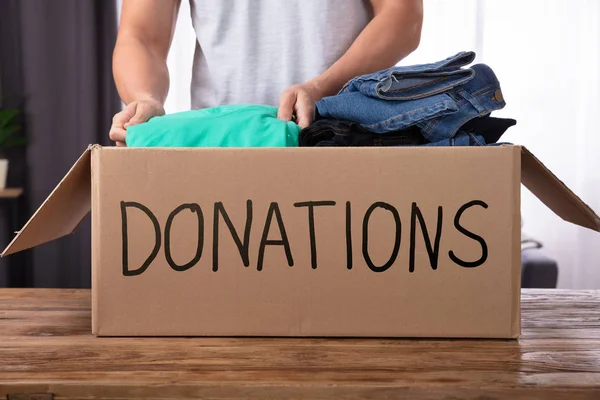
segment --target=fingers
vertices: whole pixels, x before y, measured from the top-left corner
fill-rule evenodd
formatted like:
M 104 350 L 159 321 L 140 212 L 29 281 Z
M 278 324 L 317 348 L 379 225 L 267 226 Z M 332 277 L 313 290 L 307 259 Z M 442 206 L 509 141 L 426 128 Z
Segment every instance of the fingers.
M 296 103 L 294 107 L 296 114 L 297 124 L 303 129 L 309 126 L 312 122 L 314 111 L 314 104 L 310 95 L 306 92 L 300 92 L 297 97 Z
M 164 110 L 160 104 L 152 101 L 137 101 L 129 104 L 120 112 L 113 117 L 113 121 L 109 135 L 110 139 L 116 142 L 117 146 L 122 147 L 126 146 L 126 129 L 131 126 L 143 123 L 147 121 L 152 117 L 164 114 Z
M 126 133 L 125 124 L 129 122 L 136 112 L 137 103 L 131 103 L 113 117 L 113 122 L 109 134 L 110 139 L 116 142 L 122 142 L 124 145 L 125 141 Z
M 131 118 L 135 115 L 137 106 L 137 102 L 133 102 L 128 105 L 121 111 L 113 117 L 113 126 L 117 126 L 124 129 L 124 125 L 131 120 Z
M 296 122 L 302 129 L 308 126 L 312 123 L 314 112 L 314 103 L 310 94 L 301 88 L 292 88 L 284 91 L 280 98 L 280 105 L 278 111 L 278 118 L 285 121 L 291 121 L 295 112 Z
M 131 119 L 124 125 L 126 128 L 133 125 L 137 125 L 146 122 L 153 116 L 151 107 L 146 103 L 137 103 L 135 113 Z
M 280 102 L 277 117 L 282 120 L 287 121 L 291 121 L 293 116 L 294 106 L 296 102 L 297 95 L 296 91 L 288 91 L 283 92 L 280 98 Z
M 122 142 L 124 143 L 126 139 L 126 129 L 118 127 L 113 125 L 109 133 L 109 136 L 112 141 L 118 142 Z

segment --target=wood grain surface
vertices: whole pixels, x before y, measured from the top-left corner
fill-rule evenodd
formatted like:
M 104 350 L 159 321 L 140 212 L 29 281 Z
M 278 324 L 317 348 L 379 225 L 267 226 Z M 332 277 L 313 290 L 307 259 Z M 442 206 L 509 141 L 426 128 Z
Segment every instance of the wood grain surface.
M 506 399 L 600 399 L 600 291 L 524 290 L 522 295 L 523 335 L 520 340 L 459 340 L 248 338 L 96 338 L 90 334 L 90 292 L 86 290 L 0 289 L 0 399 L 48 398 L 63 399 L 116 399 L 135 398 L 168 399 L 194 398 L 199 399 L 457 399 L 483 400 Z

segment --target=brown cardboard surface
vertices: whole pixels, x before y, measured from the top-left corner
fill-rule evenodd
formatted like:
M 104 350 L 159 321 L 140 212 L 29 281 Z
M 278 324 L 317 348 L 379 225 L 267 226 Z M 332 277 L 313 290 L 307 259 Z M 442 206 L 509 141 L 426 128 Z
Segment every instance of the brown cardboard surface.
M 94 238 L 95 333 L 101 335 L 183 335 L 513 337 L 518 336 L 518 298 L 520 265 L 515 263 L 519 250 L 519 186 L 518 175 L 519 147 L 479 149 L 465 148 L 407 149 L 122 149 L 106 148 L 95 150 L 100 171 L 95 175 Z M 220 212 L 218 233 L 215 237 L 215 203 L 222 204 L 243 245 L 250 199 L 252 205 L 247 257 L 244 261 Z M 442 210 L 437 269 L 432 269 L 420 221 L 413 207 L 419 207 L 434 249 L 439 206 Z M 309 209 L 307 201 L 328 204 L 314 207 L 315 253 L 311 256 Z M 452 256 L 471 263 L 481 258 L 484 251 L 480 241 L 485 241 L 487 259 L 480 266 L 457 265 Z M 156 256 L 141 275 L 132 274 L 155 249 Z M 388 268 L 382 267 L 394 252 L 396 234 L 400 239 L 397 255 Z M 267 224 L 269 228 L 261 265 L 260 245 Z M 283 225 L 290 250 L 287 255 L 278 221 Z M 157 248 L 155 226 L 146 213 L 154 215 L 161 242 Z M 123 273 L 123 248 L 127 248 L 128 274 Z M 349 237 L 346 223 L 347 205 L 350 201 Z M 202 232 L 202 252 L 198 252 L 199 224 Z M 368 268 L 365 252 L 375 266 Z M 414 257 L 414 272 L 410 271 L 411 253 Z M 353 266 L 349 270 L 348 242 Z M 122 225 L 126 209 L 126 228 Z
M 598 231 L 598 216 L 537 160 L 530 152 L 518 146 L 477 148 L 130 149 L 93 147 L 87 149 L 62 181 L 2 254 L 9 254 L 71 233 L 92 208 L 92 330 L 99 335 L 185 335 L 486 337 L 513 338 L 520 334 L 520 180 L 561 218 Z
M 521 333 L 521 251 L 521 192 L 519 189 L 512 199 L 512 233 L 513 247 L 511 263 L 511 267 L 513 272 L 511 285 L 512 301 L 512 315 L 511 338 L 518 338 Z M 513 158 L 513 163 L 512 168 L 513 178 L 516 182 L 520 182 L 521 170 L 521 157 L 515 154 Z
M 100 230 L 101 222 L 99 216 L 99 207 L 101 195 L 100 174 L 102 167 L 100 160 L 100 155 L 103 149 L 99 147 L 94 151 L 92 151 L 90 160 L 92 185 L 91 186 L 91 208 L 92 216 L 98 216 L 91 219 L 91 249 L 92 264 L 91 277 L 92 281 L 91 294 L 92 328 L 92 332 L 97 332 L 98 314 L 98 286 L 97 282 L 100 282 L 100 269 L 93 267 L 101 264 L 100 256 L 101 252 L 97 250 L 100 249 L 102 244 L 100 240 Z
M 522 183 L 539 199 L 549 208 L 559 216 L 565 220 L 573 223 L 596 231 L 600 231 L 600 217 L 586 204 L 536 158 L 530 151 L 523 147 L 522 150 Z

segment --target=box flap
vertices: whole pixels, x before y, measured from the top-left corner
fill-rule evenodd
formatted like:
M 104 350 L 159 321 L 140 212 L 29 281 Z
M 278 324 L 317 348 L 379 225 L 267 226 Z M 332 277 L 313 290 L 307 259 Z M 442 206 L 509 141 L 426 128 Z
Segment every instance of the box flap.
M 21 251 L 72 233 L 80 224 L 84 217 L 90 212 L 91 202 L 91 168 L 90 164 L 92 145 L 86 150 L 35 213 L 1 254 L 3 256 Z
M 600 217 L 548 169 L 528 150 L 522 146 L 521 179 L 522 183 L 526 187 L 549 208 L 556 214 L 565 220 L 580 226 L 588 228 L 600 232 Z

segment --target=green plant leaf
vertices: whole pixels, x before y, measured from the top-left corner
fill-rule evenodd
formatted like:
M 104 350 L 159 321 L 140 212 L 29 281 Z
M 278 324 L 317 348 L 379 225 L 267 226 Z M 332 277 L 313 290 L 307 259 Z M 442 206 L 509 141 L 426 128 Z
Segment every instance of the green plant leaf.
M 3 128 L 0 128 L 0 143 L 6 140 L 13 135 L 21 130 L 21 126 L 19 125 L 14 125 Z
M 0 109 L 0 130 L 5 127 L 9 126 L 10 123 L 20 114 L 20 110 L 18 109 Z
M 27 141 L 25 137 L 21 136 L 20 137 L 16 137 L 8 138 L 6 141 L 0 142 L 0 148 L 5 148 L 19 146 L 27 144 Z

